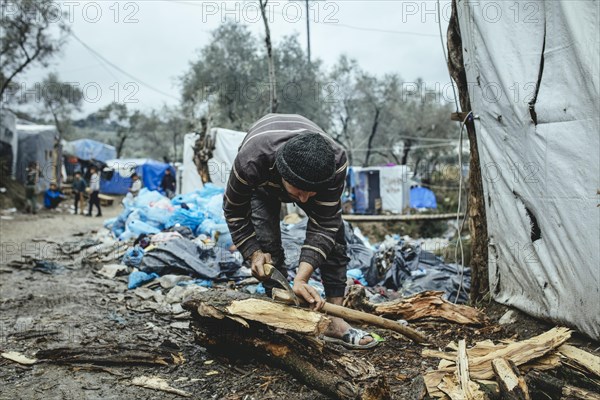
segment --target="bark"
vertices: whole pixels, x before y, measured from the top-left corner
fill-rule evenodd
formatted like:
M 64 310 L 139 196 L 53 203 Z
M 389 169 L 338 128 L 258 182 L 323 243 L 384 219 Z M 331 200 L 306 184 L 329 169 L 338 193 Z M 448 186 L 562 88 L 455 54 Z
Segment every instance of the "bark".
M 183 307 L 192 313 L 193 320 L 192 327 L 197 341 L 209 350 L 230 358 L 253 358 L 275 367 L 285 370 L 306 384 L 333 398 L 340 399 L 390 399 L 389 386 L 373 365 L 352 353 L 341 353 L 332 347 L 326 346 L 312 334 L 301 333 L 303 323 L 291 324 L 289 316 L 282 315 L 290 312 L 294 307 L 289 307 L 267 300 L 259 300 L 238 292 L 230 291 L 211 291 L 199 293 L 183 302 Z M 269 303 L 274 307 L 286 307 L 285 312 L 280 312 L 260 321 L 262 312 L 251 315 L 239 316 L 231 305 L 250 300 Z M 274 320 L 278 314 L 285 321 L 289 329 L 275 328 Z M 306 313 L 313 314 L 315 318 L 324 318 L 323 314 L 301 310 Z M 263 304 L 263 309 L 271 306 Z
M 482 300 L 489 292 L 488 255 L 488 237 L 485 206 L 483 187 L 476 133 L 474 124 L 471 120 L 466 123 L 467 132 L 470 144 L 470 164 L 468 198 L 469 210 L 469 228 L 472 241 L 471 266 L 471 291 L 470 296 L 472 303 Z M 452 76 L 458 87 L 461 110 L 468 113 L 471 108 L 468 86 L 463 57 L 463 51 L 457 11 L 457 0 L 452 0 L 452 14 L 448 29 L 448 66 Z

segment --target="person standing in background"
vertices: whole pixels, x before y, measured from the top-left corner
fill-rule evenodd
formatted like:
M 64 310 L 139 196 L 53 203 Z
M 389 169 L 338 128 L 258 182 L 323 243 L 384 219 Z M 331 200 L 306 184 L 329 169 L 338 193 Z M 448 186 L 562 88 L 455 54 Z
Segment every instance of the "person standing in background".
M 25 192 L 28 211 L 33 214 L 37 214 L 37 205 L 36 186 L 38 182 L 39 178 L 39 167 L 37 162 L 30 162 L 26 170 Z
M 84 215 L 84 195 L 87 185 L 86 181 L 81 177 L 81 172 L 76 172 L 74 178 L 72 186 L 74 197 L 74 210 L 75 210 L 74 214 L 77 215 L 78 213 L 78 205 L 80 209 L 81 215 Z
M 95 204 L 98 211 L 96 215 L 98 217 L 102 216 L 99 197 L 100 183 L 100 178 L 98 173 L 96 167 L 92 166 L 90 169 L 91 175 L 89 188 L 90 190 L 89 207 L 87 216 L 90 217 L 92 216 L 92 209 Z
M 170 199 L 175 195 L 176 185 L 176 181 L 169 168 L 167 168 L 161 182 L 161 187 L 164 191 L 166 196 Z

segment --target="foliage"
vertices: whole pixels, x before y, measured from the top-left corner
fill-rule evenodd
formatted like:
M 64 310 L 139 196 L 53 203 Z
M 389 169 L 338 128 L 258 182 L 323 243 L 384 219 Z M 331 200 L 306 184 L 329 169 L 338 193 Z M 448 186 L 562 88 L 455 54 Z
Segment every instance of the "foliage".
M 70 28 L 67 24 L 67 15 L 58 11 L 54 0 L 26 0 L 10 1 L 2 0 L 0 4 L 2 15 L 0 19 L 0 98 L 3 102 L 8 99 L 7 90 L 11 87 L 19 89 L 13 80 L 28 67 L 35 64 L 44 66 L 48 66 L 48 61 L 57 53 L 65 41 Z

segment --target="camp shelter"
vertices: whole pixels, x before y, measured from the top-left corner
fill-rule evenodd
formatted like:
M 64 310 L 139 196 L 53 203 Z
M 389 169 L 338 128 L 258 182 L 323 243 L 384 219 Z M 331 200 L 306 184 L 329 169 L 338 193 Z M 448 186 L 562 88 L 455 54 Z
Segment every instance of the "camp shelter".
M 169 164 L 150 159 L 114 159 L 106 161 L 106 166 L 101 173 L 100 192 L 106 194 L 111 194 L 122 195 L 127 194 L 132 182 L 131 176 L 134 172 L 139 175 L 144 187 L 150 190 L 162 191 L 160 187 L 161 182 L 166 170 L 170 169 L 173 176 L 176 176 L 176 171 L 174 167 Z
M 348 172 L 347 183 L 354 193 L 354 212 L 358 214 L 373 214 L 379 211 L 400 214 L 409 204 L 409 197 L 411 181 L 411 175 L 410 170 L 407 166 L 399 165 L 391 165 L 387 166 L 359 167 L 350 167 Z
M 20 183 L 25 183 L 26 173 L 26 169 L 30 163 L 37 162 L 40 168 L 40 177 L 37 187 L 38 192 L 48 189 L 50 181 L 57 181 L 60 176 L 60 154 L 61 150 L 59 145 L 57 145 L 59 135 L 55 125 L 41 125 L 18 119 L 17 118 L 16 127 L 18 138 L 18 144 L 16 174 L 16 178 Z
M 236 156 L 240 145 L 247 133 L 220 128 L 211 128 L 204 142 L 205 148 L 200 152 L 208 158 L 199 161 L 206 163 L 206 167 L 211 182 L 220 187 L 225 188 Z M 199 137 L 198 133 L 189 133 L 184 136 L 183 167 L 181 193 L 186 193 L 202 187 L 202 180 L 195 162 L 195 149 L 196 143 Z
M 15 179 L 18 153 L 18 134 L 16 128 L 16 117 L 12 112 L 2 109 L 0 111 L 0 157 L 9 165 L 7 170 Z
M 600 339 L 600 245 L 600 210 L 597 191 L 600 186 L 600 37 L 597 32 L 600 21 L 598 2 L 559 0 L 533 3 L 488 1 L 472 2 L 456 1 L 470 109 L 461 111 L 473 113 L 482 176 L 488 237 L 490 293 L 496 301 L 513 306 L 535 316 L 570 325 L 596 339 Z M 515 7 L 525 11 L 530 7 L 518 19 L 513 16 Z
M 80 139 L 77 140 L 66 142 L 63 148 L 63 153 L 77 157 L 78 159 L 87 161 L 94 160 L 99 161 L 104 163 L 108 161 L 116 158 L 116 150 L 114 146 L 90 139 Z

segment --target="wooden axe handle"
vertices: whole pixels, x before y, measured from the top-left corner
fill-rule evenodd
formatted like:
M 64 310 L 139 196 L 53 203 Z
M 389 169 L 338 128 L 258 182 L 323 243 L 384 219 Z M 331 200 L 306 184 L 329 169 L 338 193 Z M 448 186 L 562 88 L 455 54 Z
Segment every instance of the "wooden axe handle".
M 368 313 L 329 303 L 325 303 L 324 307 L 320 311 L 320 312 L 345 319 L 345 320 L 377 326 L 397 332 L 409 338 L 418 343 L 427 343 L 428 339 L 424 334 L 416 330 L 392 320 L 377 316 Z M 286 291 L 278 288 L 273 288 L 273 299 L 277 301 L 283 302 L 288 304 L 293 303 L 293 299 L 291 299 Z M 301 304 L 307 304 L 304 300 L 300 298 Z

